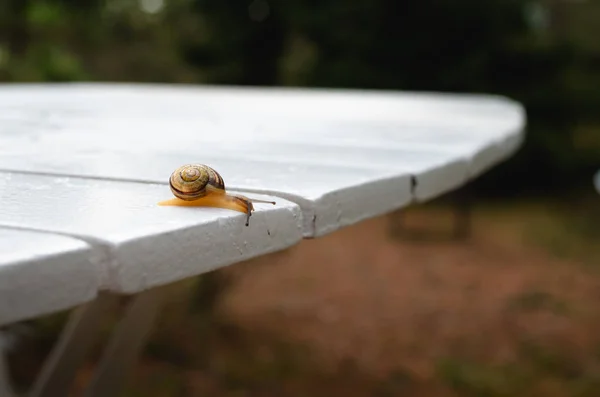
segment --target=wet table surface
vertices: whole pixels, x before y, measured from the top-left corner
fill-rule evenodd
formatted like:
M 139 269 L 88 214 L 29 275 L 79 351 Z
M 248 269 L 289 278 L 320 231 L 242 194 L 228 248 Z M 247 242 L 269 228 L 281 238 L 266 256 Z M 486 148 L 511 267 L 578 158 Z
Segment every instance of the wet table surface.
M 295 245 L 303 238 L 317 238 L 346 226 L 422 201 L 429 200 L 461 186 L 512 155 L 522 143 L 525 117 L 521 104 L 498 96 L 366 91 L 239 88 L 229 87 L 109 84 L 15 85 L 0 85 L 0 264 L 1 324 L 63 309 L 91 300 L 99 290 L 131 294 Z M 225 209 L 157 206 L 158 202 L 172 197 L 167 180 L 174 169 L 186 163 L 207 163 L 221 173 L 228 190 L 278 202 L 274 205 L 258 204 L 247 228 L 244 214 Z

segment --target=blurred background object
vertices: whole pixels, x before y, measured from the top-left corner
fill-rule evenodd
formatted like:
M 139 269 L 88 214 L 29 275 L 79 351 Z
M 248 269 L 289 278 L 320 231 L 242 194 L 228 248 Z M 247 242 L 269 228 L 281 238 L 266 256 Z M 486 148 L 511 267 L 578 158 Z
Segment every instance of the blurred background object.
M 445 199 L 348 228 L 321 240 L 307 241 L 291 250 L 181 284 L 180 294 L 173 297 L 125 395 L 129 396 L 218 395 L 228 396 L 299 395 L 382 396 L 410 395 L 463 396 L 593 396 L 600 389 L 599 250 L 600 196 L 591 182 L 600 162 L 600 0 L 343 0 L 0 0 L 0 82 L 53 82 L 100 81 L 358 88 L 500 94 L 523 103 L 528 113 L 526 143 L 515 156 L 462 190 L 475 204 L 471 237 L 464 241 L 407 241 L 393 231 L 400 214 L 405 222 L 431 229 L 444 228 L 448 208 Z M 13 376 L 20 385 L 29 382 L 64 322 L 61 316 L 29 322 L 38 330 L 11 352 Z

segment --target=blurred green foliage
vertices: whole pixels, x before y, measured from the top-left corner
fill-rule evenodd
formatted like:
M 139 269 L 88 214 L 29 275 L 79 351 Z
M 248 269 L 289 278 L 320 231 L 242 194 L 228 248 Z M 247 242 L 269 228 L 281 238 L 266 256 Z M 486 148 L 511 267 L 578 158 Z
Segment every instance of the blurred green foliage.
M 489 172 L 474 185 L 476 192 L 497 195 L 557 192 L 583 184 L 591 187 L 591 176 L 600 165 L 600 48 L 593 39 L 599 32 L 589 15 L 600 15 L 600 1 L 568 2 L 557 0 L 424 0 L 405 2 L 387 0 L 150 0 L 0 0 L 0 81 L 118 81 L 331 87 L 495 93 L 509 96 L 523 103 L 528 112 L 528 137 L 523 149 L 510 162 Z

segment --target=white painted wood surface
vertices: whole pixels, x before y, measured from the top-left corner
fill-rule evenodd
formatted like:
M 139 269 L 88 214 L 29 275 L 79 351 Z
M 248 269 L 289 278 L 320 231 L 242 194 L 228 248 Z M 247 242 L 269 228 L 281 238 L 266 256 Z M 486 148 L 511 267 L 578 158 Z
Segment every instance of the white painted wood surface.
M 88 243 L 95 255 L 101 256 L 96 267 L 100 288 L 132 293 L 294 245 L 303 237 L 318 237 L 350 224 L 398 209 L 412 202 L 428 200 L 460 186 L 511 155 L 522 143 L 525 114 L 520 104 L 495 96 L 357 91 L 101 84 L 27 85 L 0 85 L 0 224 L 72 236 Z M 172 197 L 167 185 L 170 173 L 178 166 L 192 161 L 209 164 L 221 173 L 229 189 L 275 197 L 278 206 L 258 205 L 248 228 L 244 227 L 244 215 L 224 209 L 158 207 L 155 202 Z
M 168 188 L 163 185 L 114 181 L 89 180 L 81 178 L 18 174 L 0 172 L 0 225 L 53 232 L 76 237 L 93 245 L 100 256 L 97 265 L 100 288 L 125 293 L 133 293 L 202 273 L 256 256 L 280 250 L 296 244 L 302 237 L 301 214 L 297 205 L 278 198 L 276 207 L 269 204 L 256 204 L 249 226 L 245 226 L 246 217 L 242 213 L 220 208 L 172 207 L 158 207 L 157 202 L 172 197 Z
M 92 247 L 81 241 L 67 237 L 45 233 L 9 229 L 0 227 L 0 325 L 31 318 L 39 315 L 70 308 L 87 302 L 95 298 L 99 284 L 96 262 L 98 258 Z
M 203 162 L 215 167 L 222 174 L 229 188 L 284 197 L 298 203 L 304 211 L 304 236 L 316 237 L 368 218 L 399 208 L 414 200 L 427 200 L 460 186 L 476 175 L 510 155 L 519 146 L 525 114 L 518 104 L 505 99 L 487 96 L 381 93 L 366 91 L 227 88 L 171 86 L 74 84 L 55 86 L 17 86 L 0 89 L 0 107 L 3 111 L 0 144 L 13 149 L 0 154 L 0 169 L 165 183 L 171 170 L 186 162 Z M 411 190 L 412 176 L 417 185 Z

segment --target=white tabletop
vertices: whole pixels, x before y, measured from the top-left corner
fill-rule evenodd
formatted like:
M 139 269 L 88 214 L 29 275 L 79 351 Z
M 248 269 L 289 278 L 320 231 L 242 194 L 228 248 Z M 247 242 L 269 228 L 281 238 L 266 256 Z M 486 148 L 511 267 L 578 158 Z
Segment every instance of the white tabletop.
M 361 220 L 388 212 L 415 200 L 427 200 L 462 185 L 470 178 L 510 155 L 521 144 L 524 113 L 520 105 L 502 98 L 479 96 L 334 91 L 134 85 L 111 85 L 76 84 L 51 86 L 6 86 L 0 90 L 1 127 L 0 144 L 12 150 L 0 153 L 0 169 L 164 183 L 173 169 L 187 162 L 201 162 L 211 165 L 221 173 L 229 188 L 285 197 L 299 204 L 304 212 L 304 234 L 308 237 L 320 236 Z M 411 177 L 417 184 L 411 192 Z
M 48 231 L 76 237 L 97 248 L 104 254 L 97 267 L 101 288 L 128 293 L 141 291 L 148 288 L 195 275 L 226 265 L 285 248 L 295 244 L 301 239 L 301 214 L 297 205 L 278 198 L 276 207 L 269 204 L 256 204 L 249 226 L 245 227 L 246 216 L 241 213 L 218 208 L 178 207 L 158 207 L 157 202 L 172 197 L 165 185 L 112 181 L 91 180 L 82 178 L 19 174 L 0 172 L 0 225 Z
M 134 292 L 293 245 L 301 239 L 318 237 L 350 224 L 398 209 L 414 201 L 428 200 L 460 186 L 512 154 L 522 143 L 525 118 L 521 105 L 497 96 L 360 91 L 98 84 L 29 85 L 0 85 L 0 148 L 0 172 L 0 225 L 59 233 L 83 240 L 106 256 L 99 266 L 100 287 L 122 292 Z M 228 189 L 273 197 L 278 206 L 260 205 L 248 228 L 244 227 L 243 215 L 225 209 L 156 207 L 157 201 L 171 197 L 167 184 L 170 173 L 178 166 L 193 162 L 205 163 L 220 171 Z
M 99 284 L 96 268 L 96 263 L 101 254 L 84 242 L 71 238 L 52 234 L 20 230 L 14 230 L 0 227 L 0 325 L 71 307 L 87 302 L 96 296 Z

